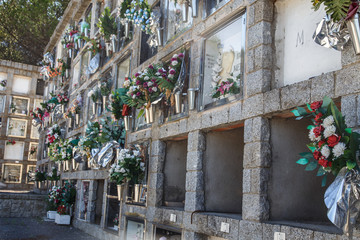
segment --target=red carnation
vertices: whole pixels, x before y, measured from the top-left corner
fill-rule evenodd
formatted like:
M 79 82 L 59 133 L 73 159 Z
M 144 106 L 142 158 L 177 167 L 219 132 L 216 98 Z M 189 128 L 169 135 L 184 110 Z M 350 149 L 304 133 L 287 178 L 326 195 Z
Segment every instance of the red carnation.
M 322 119 L 321 119 L 323 115 L 324 114 L 320 113 L 316 115 L 315 118 L 315 122 L 317 123 L 321 123 L 322 121 Z
M 322 140 L 318 142 L 318 148 L 321 148 L 324 143 L 325 145 L 326 141 L 324 140 Z
M 327 140 L 328 145 L 331 147 L 333 147 L 337 144 L 338 144 L 341 138 L 340 136 L 335 135 L 331 135 Z
M 321 156 L 321 152 L 317 151 L 315 151 L 314 150 L 313 155 L 316 160 L 319 160 L 322 155 Z
M 316 138 L 320 136 L 322 135 L 320 134 L 324 131 L 324 127 L 320 126 L 316 127 L 315 127 L 313 131 Z
M 327 161 L 324 157 L 321 157 L 318 162 L 320 165 L 326 168 L 327 167 L 331 167 L 332 166 L 332 162 L 331 161 Z
M 317 102 L 313 102 L 310 106 L 310 108 L 314 111 L 315 111 L 321 107 L 323 103 L 323 101 L 315 101 Z

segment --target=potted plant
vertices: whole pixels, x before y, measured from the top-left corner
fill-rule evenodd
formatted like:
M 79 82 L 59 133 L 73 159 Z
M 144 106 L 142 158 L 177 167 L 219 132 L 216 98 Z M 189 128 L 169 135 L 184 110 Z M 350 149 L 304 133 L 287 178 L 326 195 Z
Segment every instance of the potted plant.
M 47 198 L 47 218 L 50 219 L 55 220 L 56 213 L 60 203 L 61 203 L 61 188 L 58 186 L 53 186 L 49 192 Z
M 36 169 L 35 174 L 35 180 L 37 183 L 37 188 L 39 189 L 43 188 L 42 187 L 43 182 L 46 180 L 46 173 L 42 171 L 41 171 L 38 169 Z
M 55 223 L 62 225 L 70 225 L 70 222 L 72 214 L 72 208 L 76 198 L 76 190 L 74 186 L 70 183 L 67 180 L 64 185 L 61 189 L 61 199 L 60 204 L 57 210 L 57 212 L 55 218 Z
M 117 213 L 115 217 L 113 220 L 114 226 L 114 230 L 117 231 L 118 231 L 119 219 L 119 217 Z

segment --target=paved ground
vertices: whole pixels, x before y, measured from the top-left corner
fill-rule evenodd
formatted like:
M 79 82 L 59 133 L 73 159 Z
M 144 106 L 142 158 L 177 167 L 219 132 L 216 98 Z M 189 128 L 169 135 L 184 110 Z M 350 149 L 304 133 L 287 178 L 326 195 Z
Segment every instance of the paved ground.
M 79 240 L 97 240 L 97 239 L 77 229 L 70 226 L 62 226 L 58 225 L 53 222 L 48 222 L 38 218 L 0 218 L 0 240 L 70 240 L 74 239 Z

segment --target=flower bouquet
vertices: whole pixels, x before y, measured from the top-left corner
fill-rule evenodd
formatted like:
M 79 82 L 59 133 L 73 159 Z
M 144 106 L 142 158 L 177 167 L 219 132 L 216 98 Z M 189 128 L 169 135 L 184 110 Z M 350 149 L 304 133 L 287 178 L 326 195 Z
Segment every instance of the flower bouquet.
M 330 98 L 326 97 L 321 101 L 314 102 L 311 104 L 307 104 L 307 109 L 299 107 L 292 111 L 298 120 L 304 117 L 311 117 L 313 124 L 308 126 L 310 142 L 307 146 L 311 152 L 306 152 L 300 153 L 301 158 L 296 163 L 306 165 L 305 170 L 310 171 L 317 169 L 317 176 L 323 176 L 322 186 L 325 186 L 327 175 L 331 173 L 337 177 L 325 192 L 325 203 L 328 209 L 328 218 L 338 227 L 343 229 L 344 233 L 348 234 L 351 230 L 356 221 L 359 212 L 356 207 L 360 200 L 358 193 L 360 190 L 360 170 L 357 163 L 360 140 L 360 134 L 347 127 L 344 117 L 335 104 Z
M 35 155 L 33 154 L 37 153 L 37 146 L 32 146 L 30 149 L 30 155 Z
M 219 98 L 224 97 L 229 94 L 236 94 L 240 93 L 240 87 L 238 86 L 239 78 L 240 80 L 240 75 L 235 78 L 234 77 L 226 79 L 227 80 L 221 80 L 215 84 L 214 91 L 211 96 L 213 97 L 211 98 Z
M 36 169 L 35 174 L 35 181 L 40 182 L 42 182 L 46 180 L 46 172 L 41 171 L 38 169 Z
M 118 88 L 120 89 L 116 89 L 112 94 L 111 101 L 111 111 L 116 121 L 128 115 L 129 115 L 129 110 L 124 112 L 123 110 L 124 106 L 124 103 L 121 97 L 126 95 L 126 89 L 124 88 Z
M 49 147 L 50 145 L 51 144 L 60 140 L 61 135 L 61 131 L 60 127 L 56 124 L 53 126 L 48 129 L 46 139 L 46 143 L 47 143 Z
M 140 27 L 142 31 L 146 32 L 148 34 L 152 34 L 151 30 L 152 20 L 152 12 L 150 6 L 147 2 L 148 1 L 140 0 L 134 0 L 132 1 L 124 1 L 121 5 L 119 14 L 121 19 L 127 19 L 127 21 L 132 22 L 136 25 Z

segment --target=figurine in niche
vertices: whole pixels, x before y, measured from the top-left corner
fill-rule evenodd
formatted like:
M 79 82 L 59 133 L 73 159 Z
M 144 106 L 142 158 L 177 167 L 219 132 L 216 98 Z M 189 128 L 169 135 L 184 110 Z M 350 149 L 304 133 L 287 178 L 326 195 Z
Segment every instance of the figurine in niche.
M 212 86 L 214 87 L 219 83 L 228 79 L 228 78 L 232 78 L 232 72 L 235 55 L 234 50 L 231 48 L 224 52 L 223 45 L 219 43 L 218 46 L 219 52 L 218 57 L 214 66 L 212 75 L 213 77 L 212 82 Z

